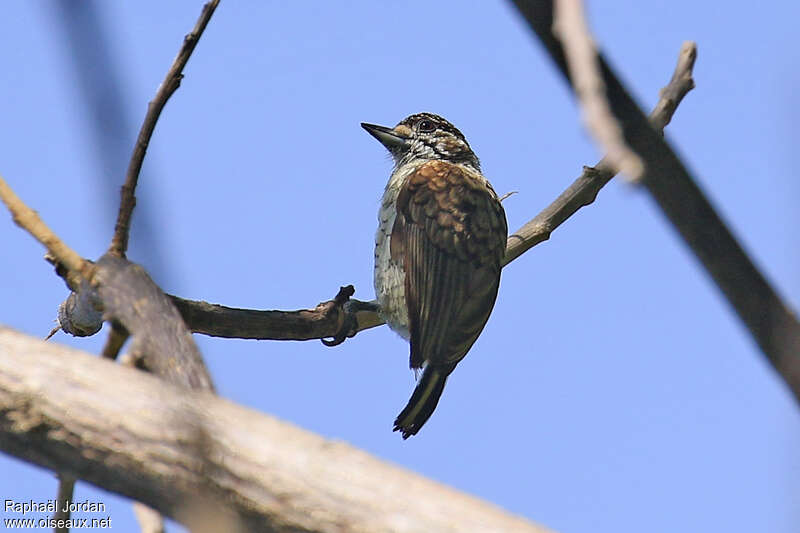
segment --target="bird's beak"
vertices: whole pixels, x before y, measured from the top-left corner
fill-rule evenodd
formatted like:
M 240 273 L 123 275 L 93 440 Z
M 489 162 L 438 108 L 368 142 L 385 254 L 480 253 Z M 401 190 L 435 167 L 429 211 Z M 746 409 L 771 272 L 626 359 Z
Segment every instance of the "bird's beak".
M 407 137 L 397 132 L 394 128 L 390 128 L 383 126 L 366 123 L 361 123 L 361 126 L 369 133 L 385 146 L 391 153 L 406 148 L 408 139 Z

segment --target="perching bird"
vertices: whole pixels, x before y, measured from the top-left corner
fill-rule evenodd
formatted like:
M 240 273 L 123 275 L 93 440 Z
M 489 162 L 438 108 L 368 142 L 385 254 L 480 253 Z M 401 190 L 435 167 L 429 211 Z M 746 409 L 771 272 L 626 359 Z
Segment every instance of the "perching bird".
M 395 165 L 382 199 L 376 236 L 374 283 L 381 315 L 392 329 L 410 342 L 410 367 L 424 370 L 407 405 L 394 421 L 394 431 L 401 431 L 404 439 L 417 433 L 436 408 L 448 376 L 467 353 L 484 327 L 495 303 L 507 237 L 507 224 L 504 211 L 496 194 L 481 172 L 479 161 L 461 132 L 446 120 L 436 114 L 420 113 L 408 117 L 393 128 L 362 123 L 362 127 L 383 144 L 392 155 Z

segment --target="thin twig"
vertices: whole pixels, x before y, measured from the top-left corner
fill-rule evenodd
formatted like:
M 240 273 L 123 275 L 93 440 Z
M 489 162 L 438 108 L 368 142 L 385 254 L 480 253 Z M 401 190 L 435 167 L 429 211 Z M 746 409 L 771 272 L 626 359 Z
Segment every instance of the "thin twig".
M 205 29 L 220 0 L 213 0 L 205 4 L 192 32 L 185 36 L 181 49 L 173 62 L 159 88 L 154 99 L 148 105 L 148 110 L 138 136 L 126 175 L 126 180 L 121 190 L 121 202 L 113 237 L 108 252 L 113 255 L 124 257 L 127 250 L 131 218 L 136 202 L 135 191 L 143 162 L 151 137 L 162 110 L 171 96 L 179 87 L 183 76 L 182 72 Z
M 76 79 L 79 83 L 79 95 L 90 122 L 91 141 L 100 168 L 116 169 L 125 158 L 130 159 L 133 147 L 118 143 L 119 139 L 127 137 L 136 125 L 126 111 L 123 90 L 123 64 L 116 61 L 110 44 L 116 38 L 103 16 L 104 7 L 99 2 L 87 1 L 55 1 L 48 4 L 54 22 L 63 31 L 59 32 L 64 39 L 59 45 L 66 48 Z M 158 239 L 154 238 L 156 231 L 153 215 L 156 206 L 139 204 L 136 209 L 136 227 L 131 229 L 131 238 L 135 234 L 148 245 L 139 249 L 137 259 L 149 265 L 150 270 L 159 273 L 159 277 L 169 278 L 164 249 Z M 120 186 L 118 173 L 97 172 L 94 177 L 99 197 L 112 200 L 101 206 L 102 210 L 118 210 Z M 148 179 L 157 179 L 158 175 L 151 170 Z M 194 2 L 185 2 L 181 5 L 194 5 Z M 196 0 L 198 5 L 207 0 Z
M 510 191 L 500 196 L 499 201 L 502 202 L 509 198 L 510 197 L 516 194 L 518 194 L 519 191 L 513 190 L 515 191 Z
M 0 198 L 5 204 L 9 210 L 15 223 L 29 233 L 37 240 L 46 247 L 49 252 L 68 270 L 68 280 L 70 284 L 78 282 L 80 277 L 87 277 L 89 264 L 59 238 L 46 224 L 35 211 L 26 205 L 14 192 L 0 175 Z
M 54 528 L 54 533 L 69 533 L 69 527 L 58 527 L 59 523 L 64 524 L 70 518 L 71 512 L 68 502 L 72 502 L 76 479 L 67 474 L 61 473 L 57 475 L 59 482 L 56 500 L 56 509 L 52 517 L 54 521 L 57 525 Z
M 617 170 L 608 157 L 605 157 L 593 167 L 584 167 L 583 173 L 554 201 L 537 215 L 509 237 L 504 264 L 508 264 L 534 246 L 549 239 L 552 232 L 581 208 L 590 205 L 595 199 L 598 193 L 616 174 Z M 676 67 L 668 85 L 661 89 L 659 99 L 650 116 L 651 125 L 660 131 L 669 123 L 678 106 L 687 93 L 695 87 L 692 75 L 697 53 L 697 48 L 695 42 L 687 41 L 681 46 Z
M 110 331 L 105 344 L 101 353 L 102 356 L 107 359 L 116 360 L 122 347 L 129 337 L 129 334 L 126 329 L 117 323 L 112 323 Z
M 606 91 L 596 58 L 597 54 L 584 15 L 582 0 L 555 0 L 553 32 L 560 40 L 566 55 L 570 78 L 582 109 L 583 118 L 587 128 L 607 153 L 606 157 L 618 168 L 633 179 L 638 180 L 642 173 L 643 167 L 641 160 L 628 146 L 622 134 L 622 130 L 610 110 L 606 96 Z

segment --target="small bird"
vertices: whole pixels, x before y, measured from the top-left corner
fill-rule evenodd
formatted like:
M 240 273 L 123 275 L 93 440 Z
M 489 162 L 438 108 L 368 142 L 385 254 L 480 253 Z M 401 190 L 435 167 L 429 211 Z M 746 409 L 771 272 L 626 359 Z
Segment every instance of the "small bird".
M 505 214 L 497 195 L 481 172 L 479 161 L 461 132 L 444 118 L 428 112 L 409 116 L 393 128 L 365 123 L 361 126 L 384 145 L 392 155 L 395 165 L 382 198 L 376 237 L 374 283 L 380 313 L 391 329 L 410 342 L 410 368 L 424 371 L 408 403 L 394 422 L 394 431 L 401 431 L 404 439 L 416 434 L 435 410 L 447 379 L 472 346 L 486 324 L 496 299 L 507 238 L 507 224 Z

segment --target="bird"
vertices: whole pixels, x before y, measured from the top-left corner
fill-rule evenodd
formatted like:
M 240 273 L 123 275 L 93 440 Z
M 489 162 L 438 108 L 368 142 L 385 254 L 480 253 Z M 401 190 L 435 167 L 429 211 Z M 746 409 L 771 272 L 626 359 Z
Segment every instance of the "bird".
M 392 156 L 394 167 L 381 199 L 375 243 L 374 283 L 379 313 L 391 329 L 410 342 L 410 366 L 419 379 L 410 399 L 394 422 L 394 431 L 400 431 L 404 440 L 416 434 L 434 412 L 449 376 L 473 345 L 487 322 L 496 300 L 507 239 L 507 221 L 500 199 L 482 173 L 479 160 L 463 135 L 452 123 L 434 113 L 417 113 L 409 116 L 392 128 L 366 123 L 360 125 L 384 146 Z

